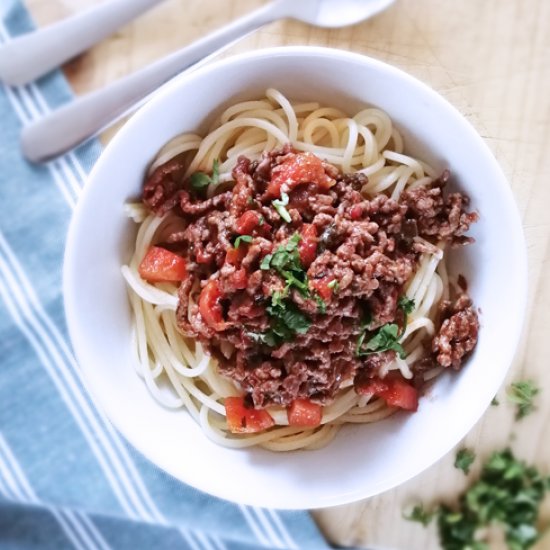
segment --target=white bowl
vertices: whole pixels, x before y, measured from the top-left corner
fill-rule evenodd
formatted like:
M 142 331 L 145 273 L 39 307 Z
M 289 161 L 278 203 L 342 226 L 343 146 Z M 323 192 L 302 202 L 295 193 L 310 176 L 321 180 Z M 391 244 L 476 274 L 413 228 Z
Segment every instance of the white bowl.
M 321 48 L 293 47 L 260 51 L 227 59 L 184 75 L 167 85 L 127 123 L 102 154 L 89 179 L 72 220 L 66 251 L 64 275 L 66 314 L 72 341 L 91 394 L 124 436 L 151 461 L 185 483 L 222 498 L 254 505 L 284 508 L 317 508 L 347 503 L 383 492 L 422 472 L 450 450 L 474 425 L 495 395 L 512 360 L 522 325 L 526 295 L 526 256 L 519 216 L 509 187 L 489 149 L 465 119 L 433 90 L 401 71 L 373 59 L 342 51 Z M 443 375 L 415 414 L 400 414 L 376 424 L 345 427 L 331 444 L 322 450 L 275 453 L 260 449 L 232 450 L 212 444 L 185 411 L 168 411 L 157 404 L 133 369 L 130 352 L 130 311 L 120 266 L 130 259 L 135 227 L 125 216 L 124 203 L 139 196 L 146 167 L 163 144 L 180 132 L 200 130 L 211 116 L 235 101 L 261 96 L 267 87 L 276 87 L 291 98 L 315 100 L 353 112 L 368 103 L 386 111 L 406 138 L 406 150 L 440 168 L 450 167 L 455 183 L 472 198 L 472 207 L 480 212 L 480 219 L 471 232 L 478 242 L 453 255 L 454 272 L 466 275 L 470 292 L 481 313 L 480 343 L 462 371 Z

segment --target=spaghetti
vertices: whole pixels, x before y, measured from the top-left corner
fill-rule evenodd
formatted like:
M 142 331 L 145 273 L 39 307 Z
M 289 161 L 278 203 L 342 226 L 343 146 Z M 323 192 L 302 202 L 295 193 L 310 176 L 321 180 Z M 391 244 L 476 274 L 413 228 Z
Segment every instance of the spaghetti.
M 148 173 L 149 201 L 128 205 L 128 213 L 139 225 L 133 257 L 121 270 L 127 282 L 134 321 L 132 343 L 137 371 L 156 400 L 166 408 L 185 408 L 214 442 L 231 447 L 261 446 L 274 451 L 318 448 L 328 443 L 344 423 L 372 423 L 392 415 L 402 405 L 381 388 L 385 380 L 397 379 L 409 389 L 434 379 L 448 365 L 458 369 L 477 341 L 477 319 L 467 298 L 453 304 L 445 263 L 447 246 L 471 242 L 464 234 L 477 215 L 462 210 L 468 199 L 456 193 L 447 203 L 440 196 L 447 176 L 438 179 L 432 167 L 404 153 L 403 140 L 385 112 L 369 107 L 350 117 L 338 109 L 311 102 L 291 102 L 277 90 L 269 89 L 263 99 L 238 103 L 225 110 L 204 137 L 185 133 L 166 143 L 152 163 Z M 303 262 L 300 282 L 288 283 L 275 302 L 273 288 L 261 313 L 261 331 L 255 334 L 240 332 L 239 337 L 247 342 L 241 358 L 256 353 L 252 339 L 264 355 L 298 344 L 304 333 L 302 326 L 291 336 L 273 325 L 277 307 L 285 304 L 307 319 L 322 317 L 321 311 L 311 310 L 314 301 L 329 313 L 353 299 L 354 283 L 333 278 L 321 286 L 320 245 L 315 244 L 316 255 L 305 261 L 302 244 L 307 242 L 307 232 L 293 233 L 289 226 L 301 223 L 291 209 L 305 181 L 314 181 L 312 165 L 323 167 L 317 183 L 324 197 L 342 190 L 341 207 L 335 217 L 346 218 L 346 227 L 352 228 L 356 217 L 363 228 L 376 219 L 398 246 L 404 246 L 392 232 L 391 220 L 398 216 L 399 234 L 411 248 L 400 255 L 402 274 L 392 275 L 398 283 L 386 284 L 385 300 L 394 300 L 392 314 L 385 322 L 353 323 L 347 338 L 353 342 L 355 370 L 342 366 L 342 377 L 329 387 L 308 391 L 321 416 L 316 425 L 294 425 L 289 419 L 289 398 L 256 391 L 253 406 L 269 416 L 267 429 L 253 433 L 232 433 L 227 424 L 228 403 L 251 388 L 248 374 L 237 374 L 233 366 L 235 338 L 224 341 L 219 335 L 228 325 L 221 317 L 214 319 L 201 308 L 208 282 L 190 279 L 182 264 L 181 284 L 143 276 L 143 263 L 154 244 L 165 243 L 179 255 L 178 236 L 185 235 L 189 219 L 195 220 L 215 209 L 221 213 L 212 223 L 228 219 L 227 202 L 240 192 L 238 180 L 261 187 L 261 194 L 248 198 L 244 210 L 261 212 L 257 225 L 239 232 L 242 249 L 251 250 L 250 242 L 278 241 L 269 254 L 263 249 L 254 269 L 272 280 L 289 276 L 273 258 L 279 251 Z M 237 239 L 226 243 L 219 227 L 216 247 L 208 246 L 188 265 L 213 262 L 226 265 L 231 248 L 238 249 Z M 296 163 L 308 163 L 309 179 L 294 182 Z M 229 266 L 235 291 L 245 293 L 249 278 L 243 285 L 236 280 L 234 264 Z M 403 236 L 404 225 L 415 225 L 416 235 Z M 331 245 L 328 238 L 326 257 L 339 246 L 342 257 L 343 244 Z M 378 217 L 390 207 L 397 210 L 384 221 Z M 223 281 L 218 264 L 211 282 Z M 201 201 L 190 202 L 193 184 Z M 235 217 L 223 222 L 235 227 Z M 342 214 L 345 205 L 351 208 L 351 214 Z M 304 383 L 297 400 L 303 402 Z M 435 214 L 425 209 L 428 200 Z M 205 336 L 215 336 L 213 346 Z M 467 338 L 458 330 L 468 328 Z M 234 261 L 241 267 L 244 256 Z M 406 219 L 416 212 L 418 220 Z M 274 353 L 273 365 L 281 363 Z M 354 184 L 353 193 L 344 186 Z M 380 202 L 380 211 L 371 210 Z

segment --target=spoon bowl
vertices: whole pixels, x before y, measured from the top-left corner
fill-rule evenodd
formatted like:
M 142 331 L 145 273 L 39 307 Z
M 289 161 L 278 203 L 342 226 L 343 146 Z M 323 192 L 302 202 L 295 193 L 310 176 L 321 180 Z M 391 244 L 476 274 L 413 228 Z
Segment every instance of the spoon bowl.
M 289 0 L 288 3 L 292 12 L 293 13 L 288 16 L 317 27 L 332 28 L 342 27 L 356 24 L 369 18 L 384 10 L 392 4 L 395 0 L 307 0 L 300 2 L 293 0 Z

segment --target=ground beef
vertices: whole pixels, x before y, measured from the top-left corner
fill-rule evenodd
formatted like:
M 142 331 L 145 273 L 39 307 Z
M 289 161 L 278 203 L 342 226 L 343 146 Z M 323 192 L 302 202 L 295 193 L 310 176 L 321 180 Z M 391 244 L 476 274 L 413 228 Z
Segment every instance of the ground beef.
M 432 351 L 438 364 L 444 367 L 460 368 L 463 360 L 474 348 L 478 340 L 479 320 L 471 300 L 466 294 L 461 294 L 453 303 L 443 302 L 443 319 L 439 330 L 432 342 Z
M 369 179 L 361 174 L 345 174 L 311 154 L 296 153 L 290 146 L 264 154 L 258 162 L 240 157 L 233 171 L 234 187 L 208 198 L 202 191 L 193 189 L 178 158 L 156 169 L 144 184 L 143 201 L 157 215 L 169 213 L 186 222 L 165 237 L 166 244 L 186 258 L 188 277 L 179 288 L 178 324 L 183 334 L 198 339 L 218 361 L 220 372 L 241 387 L 254 407 L 260 408 L 275 404 L 285 406 L 302 397 L 323 405 L 329 403 L 344 382 L 349 384 L 374 377 L 395 358 L 395 351 L 357 353 L 360 335 L 366 343 L 380 327 L 394 322 L 402 330 L 405 316 L 398 302 L 423 253 L 439 253 L 437 243 L 464 244 L 472 240 L 464 235 L 478 214 L 465 211 L 469 199 L 460 193 L 442 194 L 449 175 L 447 171 L 430 186 L 405 191 L 397 201 L 384 195 L 368 198 L 361 193 Z M 458 369 L 477 341 L 478 318 L 467 297 L 461 297 L 453 304 L 447 304 L 428 360 Z M 286 271 L 269 263 L 283 248 L 291 246 L 296 235 L 300 236 L 293 250 L 300 260 Z M 289 196 L 286 208 L 291 221 L 284 220 L 272 201 Z M 297 319 L 308 323 L 303 331 L 285 332 Z M 278 307 L 293 317 L 278 325 Z M 236 238 L 245 236 L 236 249 Z

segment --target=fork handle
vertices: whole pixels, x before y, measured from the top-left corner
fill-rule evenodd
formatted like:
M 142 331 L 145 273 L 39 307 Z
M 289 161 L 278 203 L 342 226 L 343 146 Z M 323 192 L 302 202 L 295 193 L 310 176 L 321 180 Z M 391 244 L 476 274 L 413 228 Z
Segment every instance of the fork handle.
M 144 12 L 164 0 L 110 0 L 59 22 L 16 38 L 0 48 L 0 81 L 12 86 L 24 84 L 43 75 L 89 48 Z
M 116 81 L 107 87 L 83 96 L 25 127 L 22 132 L 21 144 L 24 156 L 32 162 L 45 162 L 68 151 L 99 132 L 129 112 L 131 108 L 177 74 L 201 61 L 234 42 L 243 36 L 272 21 L 288 16 L 291 3 L 298 0 L 276 0 L 243 17 L 207 36 L 138 71 Z

